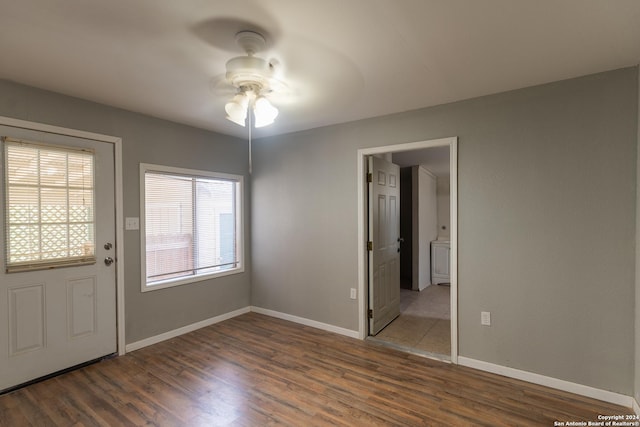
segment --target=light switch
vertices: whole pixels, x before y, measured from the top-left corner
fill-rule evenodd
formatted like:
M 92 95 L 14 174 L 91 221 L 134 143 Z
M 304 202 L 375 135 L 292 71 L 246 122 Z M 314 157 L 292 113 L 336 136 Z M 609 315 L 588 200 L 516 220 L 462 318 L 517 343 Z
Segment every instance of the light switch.
M 491 313 L 489 312 L 481 312 L 481 325 L 486 326 L 490 326 L 491 324 Z
M 139 218 L 137 217 L 127 217 L 125 220 L 125 229 L 128 230 L 139 230 Z

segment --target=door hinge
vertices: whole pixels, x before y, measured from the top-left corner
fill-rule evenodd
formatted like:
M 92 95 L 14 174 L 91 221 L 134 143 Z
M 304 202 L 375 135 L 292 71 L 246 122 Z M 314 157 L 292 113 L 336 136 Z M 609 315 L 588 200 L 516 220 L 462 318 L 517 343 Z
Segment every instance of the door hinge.
M 372 177 L 372 173 L 367 173 L 367 181 L 368 183 L 372 183 L 373 179 Z
M 370 309 L 368 311 L 368 318 L 371 319 L 373 318 L 373 311 L 374 310 Z
M 373 243 L 372 241 L 368 241 L 367 244 L 367 249 L 368 251 L 372 251 L 373 249 Z

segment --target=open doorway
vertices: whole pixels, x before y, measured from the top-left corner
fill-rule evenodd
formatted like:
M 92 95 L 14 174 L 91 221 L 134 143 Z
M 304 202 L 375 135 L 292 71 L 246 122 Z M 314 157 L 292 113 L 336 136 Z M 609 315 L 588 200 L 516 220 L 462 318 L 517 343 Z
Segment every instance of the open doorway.
M 369 320 L 371 313 L 373 287 L 369 285 L 370 269 L 370 251 L 359 250 L 360 279 L 361 311 L 360 334 L 363 339 L 376 334 L 375 339 L 384 341 L 396 347 L 457 363 L 457 163 L 457 138 L 442 139 L 359 150 L 358 154 L 360 183 L 359 202 L 362 223 L 359 227 L 359 240 L 366 249 L 370 233 L 369 222 L 368 184 L 364 178 L 366 168 L 365 159 L 373 155 L 383 157 L 402 168 L 401 199 L 404 225 L 399 237 L 401 251 L 402 275 L 399 306 L 400 315 L 380 331 L 371 331 Z
M 374 337 L 378 340 L 441 359 L 449 359 L 451 351 L 449 250 L 450 252 L 450 170 L 449 147 L 443 146 L 394 153 L 390 156 L 393 163 L 400 167 L 400 234 L 402 242 L 400 246 L 400 314 Z

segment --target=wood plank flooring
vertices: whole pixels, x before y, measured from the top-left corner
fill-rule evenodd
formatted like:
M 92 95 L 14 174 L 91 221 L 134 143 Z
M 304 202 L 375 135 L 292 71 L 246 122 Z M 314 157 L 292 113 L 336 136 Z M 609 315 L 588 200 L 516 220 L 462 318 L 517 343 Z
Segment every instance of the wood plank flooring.
M 249 313 L 119 357 L 103 361 L 0 396 L 0 426 L 7 426 L 263 426 L 270 425 L 315 426 L 439 425 L 454 426 L 476 425 L 499 426 L 553 426 L 555 421 L 597 421 L 598 415 L 632 414 L 630 409 L 467 368 L 423 358 L 381 346 L 253 313 Z

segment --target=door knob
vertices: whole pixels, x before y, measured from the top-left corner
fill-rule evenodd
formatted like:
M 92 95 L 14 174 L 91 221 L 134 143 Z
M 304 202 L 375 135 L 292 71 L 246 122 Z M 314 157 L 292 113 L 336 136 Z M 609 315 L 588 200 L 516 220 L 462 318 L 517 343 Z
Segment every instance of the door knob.
M 106 257 L 104 260 L 105 265 L 109 266 L 114 262 L 113 258 L 109 257 Z

